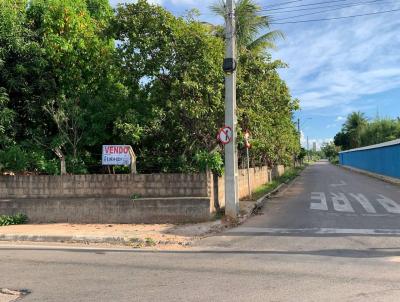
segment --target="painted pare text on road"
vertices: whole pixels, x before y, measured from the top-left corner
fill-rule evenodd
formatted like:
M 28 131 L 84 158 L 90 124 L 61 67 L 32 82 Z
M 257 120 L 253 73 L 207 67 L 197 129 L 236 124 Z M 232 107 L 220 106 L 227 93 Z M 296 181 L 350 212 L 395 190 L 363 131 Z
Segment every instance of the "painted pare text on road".
M 333 210 L 337 212 L 350 213 L 356 213 L 355 207 L 361 208 L 362 213 L 375 214 L 380 212 L 394 214 L 400 214 L 400 204 L 397 202 L 381 194 L 377 194 L 372 198 L 367 198 L 364 194 L 358 193 L 350 193 L 346 194 L 341 192 L 330 192 L 327 194 L 323 192 L 312 192 L 311 197 L 310 210 L 326 211 Z

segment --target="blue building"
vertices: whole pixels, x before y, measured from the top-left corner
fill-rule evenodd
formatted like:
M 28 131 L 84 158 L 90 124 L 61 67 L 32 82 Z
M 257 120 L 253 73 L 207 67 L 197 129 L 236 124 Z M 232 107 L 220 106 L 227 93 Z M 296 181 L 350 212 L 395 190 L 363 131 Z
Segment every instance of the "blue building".
M 339 160 L 341 165 L 348 166 L 374 173 L 400 179 L 400 139 L 371 146 L 344 151 L 339 153 Z

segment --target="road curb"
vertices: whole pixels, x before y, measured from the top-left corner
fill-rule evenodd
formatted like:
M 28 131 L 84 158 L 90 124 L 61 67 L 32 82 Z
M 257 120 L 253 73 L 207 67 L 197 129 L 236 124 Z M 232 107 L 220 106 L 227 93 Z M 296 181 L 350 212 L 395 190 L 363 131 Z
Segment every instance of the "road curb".
M 128 246 L 136 248 L 149 247 L 165 246 L 172 245 L 189 246 L 192 244 L 191 241 L 157 240 L 153 240 L 151 237 L 143 239 L 134 237 L 103 236 L 87 236 L 83 235 L 67 236 L 62 235 L 58 236 L 32 235 L 27 234 L 22 235 L 18 234 L 2 234 L 0 237 L 0 242 L 32 242 L 63 243 L 94 244 L 100 244 L 121 245 Z
M 19 241 L 42 242 L 58 242 L 62 243 L 66 242 L 73 243 L 99 243 L 120 244 L 125 244 L 129 243 L 129 239 L 121 237 L 99 236 L 56 236 L 36 235 L 32 235 L 6 234 L 2 234 L 0 237 L 0 241 Z
M 282 183 L 276 188 L 270 192 L 266 194 L 257 200 L 253 209 L 253 212 L 258 209 L 262 208 L 265 204 L 266 200 L 271 198 L 271 196 L 279 192 L 281 188 L 287 185 L 287 183 Z
M 255 213 L 263 207 L 268 199 L 269 199 L 274 195 L 280 191 L 283 187 L 288 186 L 294 182 L 301 174 L 304 171 L 301 171 L 298 176 L 297 176 L 293 179 L 287 182 L 281 184 L 276 188 L 270 192 L 266 194 L 257 200 L 251 212 L 251 213 Z
M 384 181 L 384 182 L 396 185 L 400 185 L 400 179 L 397 179 L 390 177 L 378 174 L 363 170 L 355 168 L 348 166 L 343 165 L 339 165 L 337 166 L 343 169 L 364 175 L 377 179 Z

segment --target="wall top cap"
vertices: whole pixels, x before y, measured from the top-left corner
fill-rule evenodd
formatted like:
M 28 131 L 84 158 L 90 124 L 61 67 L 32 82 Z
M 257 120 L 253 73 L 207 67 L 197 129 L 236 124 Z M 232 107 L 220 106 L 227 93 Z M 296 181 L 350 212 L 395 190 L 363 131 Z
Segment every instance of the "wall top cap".
M 375 149 L 387 147 L 396 145 L 400 145 L 400 139 L 395 139 L 397 140 L 389 141 L 384 143 L 368 146 L 360 148 L 353 149 L 340 152 L 339 152 L 340 154 L 353 152 L 357 151 L 361 151 Z

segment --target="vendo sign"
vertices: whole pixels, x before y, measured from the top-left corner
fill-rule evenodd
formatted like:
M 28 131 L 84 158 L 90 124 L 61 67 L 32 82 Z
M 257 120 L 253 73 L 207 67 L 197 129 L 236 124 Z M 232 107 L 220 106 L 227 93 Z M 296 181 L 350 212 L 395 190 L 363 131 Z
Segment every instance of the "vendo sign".
M 127 145 L 103 145 L 102 152 L 102 164 L 105 165 L 118 165 L 127 166 L 131 164 L 131 150 L 132 150 L 131 146 Z

